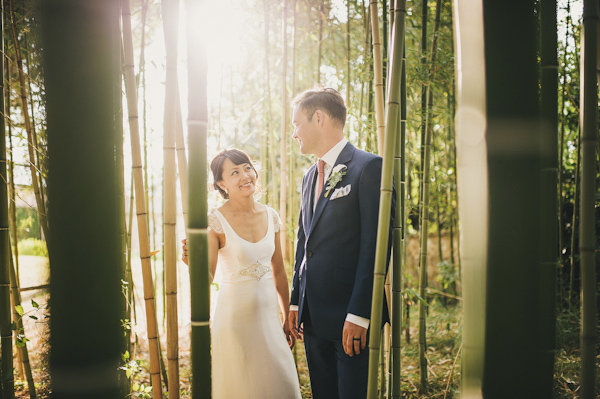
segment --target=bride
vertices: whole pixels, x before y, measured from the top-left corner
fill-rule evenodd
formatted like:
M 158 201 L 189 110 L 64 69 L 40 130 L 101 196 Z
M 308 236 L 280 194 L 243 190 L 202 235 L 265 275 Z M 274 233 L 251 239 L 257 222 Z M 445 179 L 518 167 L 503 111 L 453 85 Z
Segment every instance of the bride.
M 280 219 L 275 210 L 254 200 L 258 174 L 247 154 L 237 149 L 222 151 L 212 160 L 211 167 L 214 179 L 214 186 L 227 201 L 209 214 L 209 260 L 211 281 L 219 263 L 223 277 L 211 327 L 213 368 L 212 373 L 212 397 L 219 399 L 239 398 L 272 399 L 300 398 L 298 377 L 290 348 L 295 344 L 288 324 L 289 292 L 280 243 Z M 184 239 L 183 260 L 187 265 L 187 247 Z M 280 321 L 279 309 L 284 316 L 283 325 Z

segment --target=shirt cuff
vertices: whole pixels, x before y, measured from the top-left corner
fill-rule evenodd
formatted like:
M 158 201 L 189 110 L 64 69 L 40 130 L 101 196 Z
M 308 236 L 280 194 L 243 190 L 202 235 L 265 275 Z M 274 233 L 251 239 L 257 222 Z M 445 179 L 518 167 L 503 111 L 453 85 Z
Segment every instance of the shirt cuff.
M 289 311 L 298 311 L 299 307 L 298 305 L 289 305 Z
M 350 322 L 366 329 L 368 329 L 370 323 L 370 319 L 365 318 L 352 314 L 348 313 L 345 320 Z

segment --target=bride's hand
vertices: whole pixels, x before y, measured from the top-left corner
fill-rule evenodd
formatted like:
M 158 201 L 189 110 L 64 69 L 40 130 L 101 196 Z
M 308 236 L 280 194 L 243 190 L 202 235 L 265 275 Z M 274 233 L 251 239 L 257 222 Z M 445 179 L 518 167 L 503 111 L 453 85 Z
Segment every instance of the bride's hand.
M 296 340 L 290 329 L 290 325 L 289 321 L 285 318 L 283 325 L 283 329 L 290 349 L 293 349 Z
M 187 239 L 183 239 L 182 241 L 183 245 L 183 250 L 182 261 L 187 265 L 188 265 L 188 261 L 187 244 Z

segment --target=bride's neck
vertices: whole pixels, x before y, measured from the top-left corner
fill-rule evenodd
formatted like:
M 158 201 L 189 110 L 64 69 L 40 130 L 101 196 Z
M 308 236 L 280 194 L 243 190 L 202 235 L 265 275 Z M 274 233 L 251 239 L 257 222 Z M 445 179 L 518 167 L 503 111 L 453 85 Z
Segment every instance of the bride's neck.
M 256 210 L 256 203 L 252 195 L 247 197 L 238 197 L 229 199 L 230 206 L 232 211 L 239 212 L 252 212 Z

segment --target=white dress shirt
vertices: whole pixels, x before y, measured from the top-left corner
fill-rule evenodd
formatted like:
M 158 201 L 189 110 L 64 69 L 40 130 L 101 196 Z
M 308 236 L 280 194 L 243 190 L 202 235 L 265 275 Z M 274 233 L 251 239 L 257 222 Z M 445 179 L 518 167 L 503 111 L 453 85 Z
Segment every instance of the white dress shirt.
M 323 190 L 325 190 L 327 185 L 327 180 L 340 154 L 348 141 L 345 137 L 335 145 L 320 159 L 324 161 L 324 183 Z M 345 320 L 364 328 L 368 328 L 370 323 L 370 319 L 365 318 L 349 313 L 348 313 Z M 315 210 L 318 199 L 316 185 L 315 186 L 314 193 L 313 210 Z M 298 311 L 298 305 L 290 305 L 290 311 Z M 316 183 L 318 185 L 318 178 Z

